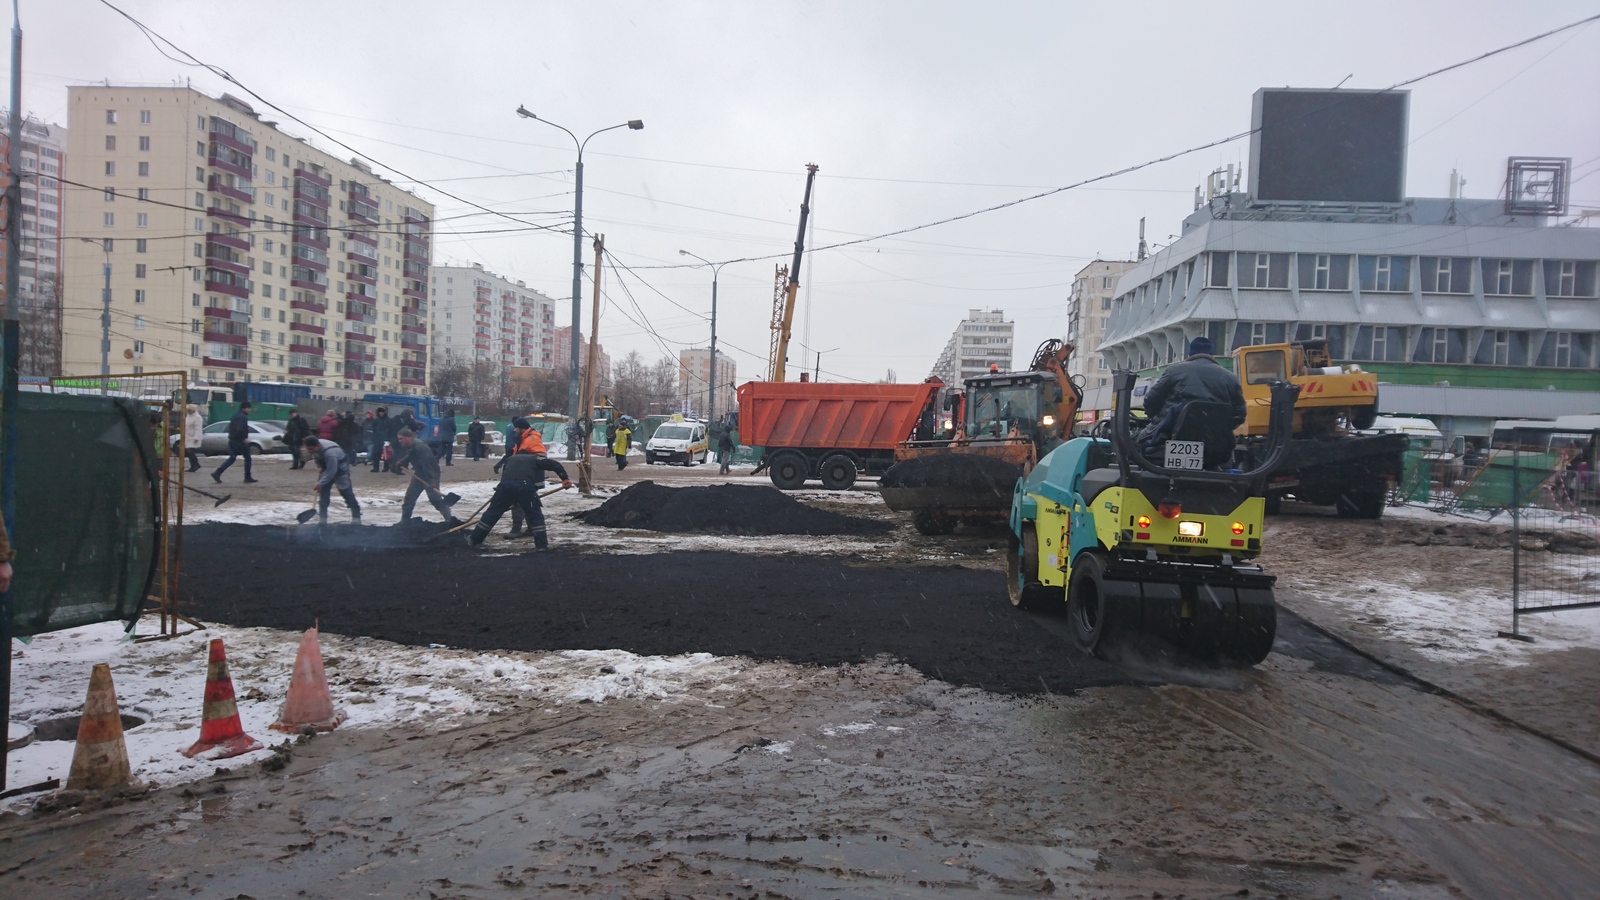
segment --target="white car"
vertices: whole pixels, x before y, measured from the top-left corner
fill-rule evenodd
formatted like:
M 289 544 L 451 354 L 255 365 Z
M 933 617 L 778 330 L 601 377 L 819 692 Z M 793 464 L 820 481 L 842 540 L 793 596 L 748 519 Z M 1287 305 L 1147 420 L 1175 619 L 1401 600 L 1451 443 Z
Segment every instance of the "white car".
M 250 433 L 247 439 L 247 452 L 253 455 L 265 453 L 286 453 L 289 449 L 283 439 L 284 429 L 281 423 L 270 421 L 250 421 L 249 426 Z M 223 421 L 206 426 L 202 432 L 200 452 L 206 455 L 221 455 L 229 452 L 229 440 L 227 434 L 229 422 Z
M 657 462 L 678 463 L 688 466 L 704 463 L 709 455 L 708 433 L 705 424 L 701 422 L 679 420 L 665 422 L 658 427 L 645 446 L 646 463 L 652 465 Z

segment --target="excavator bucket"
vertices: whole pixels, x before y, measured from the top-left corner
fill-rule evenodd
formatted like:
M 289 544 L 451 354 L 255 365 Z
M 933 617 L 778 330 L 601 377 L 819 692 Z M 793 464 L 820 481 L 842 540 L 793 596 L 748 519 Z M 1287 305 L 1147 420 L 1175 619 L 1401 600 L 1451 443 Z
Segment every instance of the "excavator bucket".
M 1015 485 L 1023 473 L 1029 454 L 1026 446 L 1008 447 L 1002 443 L 992 453 L 944 450 L 924 451 L 902 459 L 886 471 L 880 479 L 879 488 L 885 502 L 893 511 L 912 513 L 919 532 L 942 533 L 952 530 L 957 522 L 986 520 L 1003 521 L 1008 517 Z

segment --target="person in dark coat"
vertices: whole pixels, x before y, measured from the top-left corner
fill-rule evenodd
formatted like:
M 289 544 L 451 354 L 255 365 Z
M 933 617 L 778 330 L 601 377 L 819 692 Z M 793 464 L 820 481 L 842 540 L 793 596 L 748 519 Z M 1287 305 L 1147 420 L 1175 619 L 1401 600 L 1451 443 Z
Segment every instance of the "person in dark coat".
M 488 506 L 469 538 L 473 546 L 480 546 L 507 509 L 517 509 L 521 511 L 538 550 L 548 549 L 548 537 L 538 492 L 545 482 L 545 472 L 554 472 L 561 480 L 563 487 L 571 487 L 571 482 L 563 466 L 545 456 L 529 453 L 514 453 L 501 461 L 502 475 Z
M 338 444 L 344 452 L 347 459 L 353 461 L 356 457 L 356 449 L 360 440 L 362 430 L 353 413 L 348 411 L 340 415 L 336 415 L 331 440 Z
M 390 461 L 385 466 L 385 471 L 392 470 L 393 461 L 401 452 L 398 440 L 398 432 L 402 429 L 409 429 L 415 434 L 421 434 L 424 430 L 409 407 L 402 407 L 398 415 L 392 417 L 389 426 L 388 443 L 390 454 Z
M 388 415 L 386 407 L 378 407 L 371 421 L 372 430 L 369 454 L 372 472 L 377 472 L 388 470 L 382 458 L 384 447 L 392 440 L 395 433 L 391 428 L 392 422 Z
M 255 483 L 259 480 L 252 478 L 252 464 L 248 441 L 250 433 L 248 413 L 253 406 L 247 401 L 240 404 L 238 410 L 230 420 L 227 430 L 229 445 L 229 456 L 212 474 L 213 480 L 220 484 L 223 472 L 227 470 L 240 455 L 244 457 L 244 483 Z
M 1202 335 L 1190 341 L 1188 358 L 1168 367 L 1144 397 L 1144 409 L 1148 418 L 1158 420 L 1170 409 L 1180 404 L 1197 401 L 1229 404 L 1232 410 L 1234 428 L 1246 422 L 1247 410 L 1242 390 L 1235 375 L 1222 367 L 1212 355 L 1212 342 Z
M 457 429 L 454 409 L 446 409 L 443 417 L 438 426 L 438 437 L 442 446 L 442 457 L 446 466 L 453 466 L 453 449 L 456 441 Z
M 475 416 L 467 431 L 468 437 L 468 459 L 479 460 L 483 459 L 483 445 L 486 434 L 486 428 L 479 418 Z
M 453 522 L 451 507 L 439 490 L 441 475 L 438 460 L 429 446 L 408 429 L 403 428 L 396 434 L 402 451 L 393 460 L 392 470 L 395 474 L 406 475 L 409 468 L 408 484 L 401 511 L 401 523 L 409 522 L 418 496 L 426 490 L 430 502 L 446 522 Z
M 305 458 L 302 452 L 304 438 L 311 435 L 311 428 L 298 411 L 292 412 L 286 425 L 283 440 L 290 450 L 293 458 L 291 469 L 302 469 L 305 464 Z
M 729 475 L 731 462 L 735 452 L 735 444 L 733 438 L 733 432 L 731 428 L 724 428 L 718 441 L 719 474 Z

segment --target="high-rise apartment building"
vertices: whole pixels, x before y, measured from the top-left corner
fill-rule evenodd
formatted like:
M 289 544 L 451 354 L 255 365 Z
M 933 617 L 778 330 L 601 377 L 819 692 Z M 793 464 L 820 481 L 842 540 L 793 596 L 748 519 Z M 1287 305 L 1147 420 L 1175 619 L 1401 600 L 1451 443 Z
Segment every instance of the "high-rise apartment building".
M 276 128 L 237 97 L 213 98 L 189 88 L 89 86 L 69 90 L 68 184 L 66 210 L 76 238 L 63 243 L 66 309 L 98 309 L 103 265 L 111 265 L 110 369 L 112 373 L 180 369 L 204 381 L 273 380 L 333 388 L 423 393 L 427 383 L 428 294 L 433 206 L 387 181 L 358 161 L 344 162 Z M 98 373 L 102 331 L 98 315 L 65 317 L 62 368 L 70 374 Z
M 555 301 L 540 292 L 484 269 L 480 263 L 469 266 L 436 266 L 431 269 L 432 345 L 435 366 L 447 361 L 468 363 L 489 362 L 506 369 L 513 366 L 552 369 L 555 365 Z
M 20 341 L 19 364 L 23 375 L 44 376 L 59 374 L 62 303 L 60 263 L 64 223 L 60 177 L 64 174 L 67 130 L 58 125 L 25 119 L 22 125 L 20 262 L 18 272 L 18 303 L 20 314 Z M 0 176 L 9 181 L 9 136 L 0 130 Z M 0 254 L 0 295 L 3 295 L 5 265 L 4 254 Z M 9 114 L 0 109 L 0 118 Z
M 991 365 L 997 365 L 1001 371 L 1009 371 L 1012 363 L 1014 322 L 1006 321 L 1002 310 L 982 310 L 974 309 L 969 311 L 969 316 L 958 325 L 934 366 L 930 374 L 939 377 L 951 388 L 960 388 L 966 378 L 982 375 L 990 370 Z
M 562 326 L 555 329 L 552 356 L 555 370 L 564 376 L 569 370 L 571 357 L 570 350 L 571 326 Z M 597 344 L 596 371 L 598 386 L 605 386 L 611 384 L 609 355 L 603 350 L 603 344 Z M 588 341 L 580 330 L 579 337 L 580 349 L 579 362 L 580 370 L 588 363 Z
M 1074 277 L 1068 310 L 1067 340 L 1075 344 L 1075 350 L 1067 365 L 1069 375 L 1082 377 L 1085 387 L 1094 387 L 1108 382 L 1111 373 L 1098 349 L 1104 334 L 1118 280 L 1122 273 L 1137 265 L 1134 261 L 1095 260 L 1079 271 Z
M 708 411 L 711 352 L 708 348 L 690 348 L 679 351 L 679 391 L 687 406 L 686 412 L 696 417 L 704 417 Z M 735 388 L 737 381 L 736 363 L 719 350 L 716 354 L 716 380 L 715 403 L 712 413 L 718 417 L 737 408 Z

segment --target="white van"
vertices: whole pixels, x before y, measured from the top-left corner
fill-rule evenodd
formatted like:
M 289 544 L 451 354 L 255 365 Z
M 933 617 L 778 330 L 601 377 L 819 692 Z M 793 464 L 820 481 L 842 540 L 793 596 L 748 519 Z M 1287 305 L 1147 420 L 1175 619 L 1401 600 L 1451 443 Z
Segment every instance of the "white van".
M 703 463 L 709 458 L 708 430 L 704 422 L 675 418 L 659 425 L 645 446 L 646 464 L 665 463 L 680 463 L 687 466 Z

